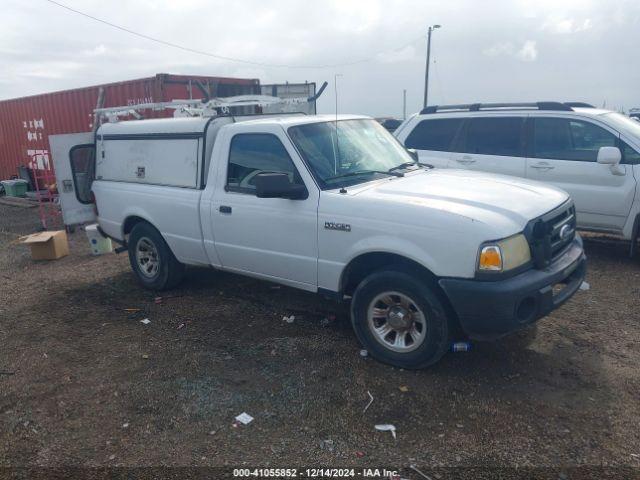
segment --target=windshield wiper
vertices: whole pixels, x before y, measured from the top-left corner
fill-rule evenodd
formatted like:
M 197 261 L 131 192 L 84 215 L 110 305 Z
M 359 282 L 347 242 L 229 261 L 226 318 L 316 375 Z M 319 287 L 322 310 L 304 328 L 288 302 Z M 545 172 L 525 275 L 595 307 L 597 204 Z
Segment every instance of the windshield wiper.
M 357 171 L 347 172 L 342 174 L 326 178 L 325 181 L 354 176 L 370 174 L 381 174 L 393 176 L 398 177 L 402 177 L 405 175 L 400 172 L 389 171 L 375 170 L 359 170 Z
M 434 168 L 433 165 L 419 162 L 420 161 L 414 161 L 410 162 L 405 162 L 389 169 L 388 172 L 391 173 L 397 170 L 406 168 L 410 166 L 420 166 L 430 168 Z

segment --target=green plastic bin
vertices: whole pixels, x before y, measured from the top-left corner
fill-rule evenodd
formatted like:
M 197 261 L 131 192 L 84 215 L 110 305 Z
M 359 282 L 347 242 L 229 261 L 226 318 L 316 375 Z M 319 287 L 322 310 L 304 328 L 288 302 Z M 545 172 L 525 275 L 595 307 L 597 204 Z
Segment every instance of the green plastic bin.
M 7 196 L 18 197 L 22 197 L 26 194 L 28 187 L 28 182 L 24 180 L 20 179 L 14 180 L 5 180 L 0 182 L 4 188 Z

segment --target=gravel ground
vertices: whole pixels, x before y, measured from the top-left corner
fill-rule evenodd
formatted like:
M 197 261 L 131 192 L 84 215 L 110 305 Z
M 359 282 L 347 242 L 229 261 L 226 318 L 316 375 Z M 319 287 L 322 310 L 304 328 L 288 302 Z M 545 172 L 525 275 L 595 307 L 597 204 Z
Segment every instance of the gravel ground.
M 32 262 L 26 247 L 14 243 L 19 235 L 38 230 L 37 211 L 0 205 L 0 467 L 297 466 L 407 467 L 411 463 L 439 478 L 455 470 L 432 470 L 441 467 L 550 467 L 571 472 L 574 466 L 628 467 L 627 475 L 637 476 L 640 470 L 639 325 L 640 261 L 627 259 L 627 244 L 607 237 L 587 238 L 590 291 L 579 291 L 569 303 L 540 322 L 537 336 L 517 335 L 496 342 L 476 344 L 471 352 L 447 355 L 439 364 L 425 371 L 402 371 L 359 356 L 360 347 L 348 324 L 346 309 L 306 293 L 208 269 L 192 269 L 182 287 L 163 295 L 161 303 L 135 283 L 126 255 L 91 256 L 82 230 L 70 236 L 71 255 L 54 262 Z M 234 417 L 244 411 L 256 418 L 250 425 L 233 426 Z M 373 428 L 379 422 L 396 425 L 397 438 Z M 375 400 L 364 413 L 369 391 Z M 283 316 L 294 314 L 294 323 L 283 322 Z M 424 478 L 411 472 L 406 478 Z

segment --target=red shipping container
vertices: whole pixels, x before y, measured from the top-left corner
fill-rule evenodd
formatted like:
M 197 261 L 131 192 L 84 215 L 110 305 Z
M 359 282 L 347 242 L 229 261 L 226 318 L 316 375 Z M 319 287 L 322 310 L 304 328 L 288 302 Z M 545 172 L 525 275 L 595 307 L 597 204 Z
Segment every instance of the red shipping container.
M 104 89 L 104 107 L 111 107 L 141 103 L 162 102 L 178 99 L 203 98 L 205 95 L 222 97 L 260 92 L 259 81 L 255 79 L 244 79 L 217 77 L 159 74 L 151 77 L 0 101 L 0 180 L 9 178 L 18 174 L 18 165 L 28 165 L 34 158 L 41 168 L 53 167 L 50 157 L 48 135 L 92 131 L 93 111 L 96 107 L 100 88 Z M 172 111 L 164 111 L 150 112 L 149 116 L 172 116 Z

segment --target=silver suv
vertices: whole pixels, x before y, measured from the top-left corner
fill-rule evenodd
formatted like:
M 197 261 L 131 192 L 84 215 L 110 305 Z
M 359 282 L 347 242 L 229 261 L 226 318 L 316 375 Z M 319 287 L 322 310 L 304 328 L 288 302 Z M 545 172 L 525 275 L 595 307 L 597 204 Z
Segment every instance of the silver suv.
M 395 136 L 408 148 L 417 150 L 421 162 L 444 168 L 456 168 L 498 173 L 551 183 L 567 191 L 576 204 L 578 228 L 617 234 L 629 239 L 637 239 L 640 226 L 640 193 L 637 183 L 640 178 L 640 123 L 618 113 L 593 107 L 583 103 L 538 102 L 511 104 L 482 104 L 430 106 L 406 120 L 395 132 Z M 632 242 L 631 255 L 637 242 Z

